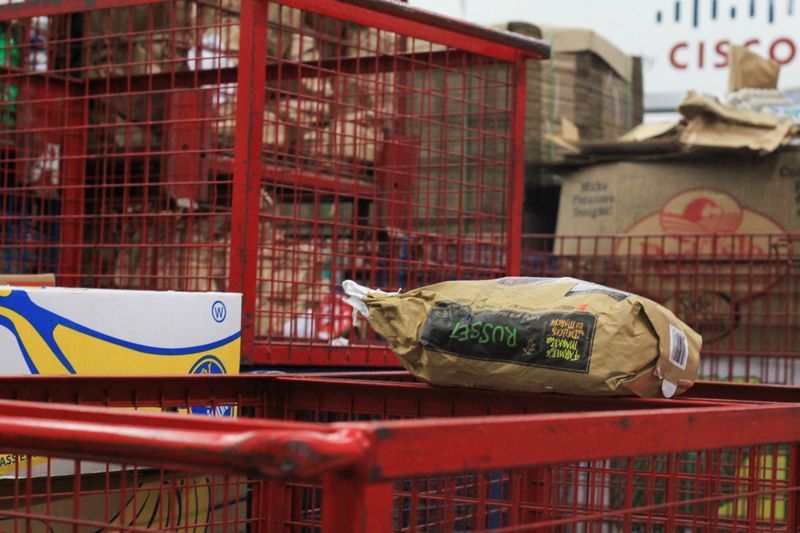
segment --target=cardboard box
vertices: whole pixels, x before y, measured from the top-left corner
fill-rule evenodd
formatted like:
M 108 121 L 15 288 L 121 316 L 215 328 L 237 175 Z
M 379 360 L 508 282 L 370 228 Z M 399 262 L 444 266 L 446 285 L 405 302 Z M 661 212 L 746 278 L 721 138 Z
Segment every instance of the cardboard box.
M 36 374 L 125 375 L 236 374 L 240 371 L 241 295 L 229 293 L 192 293 L 56 288 L 24 288 L 0 286 L 0 362 L 4 374 L 17 375 Z M 0 453 L 0 478 L 14 476 L 18 456 Z M 72 472 L 73 462 L 57 461 L 51 464 L 51 475 L 67 475 Z M 33 457 L 32 476 L 46 475 L 45 458 Z M 228 410 L 224 415 L 230 416 L 234 411 Z
M 581 140 L 614 139 L 641 122 L 643 115 L 643 91 L 641 59 L 627 55 L 602 36 L 590 30 L 571 28 L 544 27 L 540 29 L 528 24 L 510 21 L 499 28 L 534 36 L 541 36 L 551 46 L 552 58 L 548 61 L 528 61 L 526 124 L 526 164 L 554 163 L 561 160 L 565 154 L 564 149 L 548 137 L 563 134 L 562 125 L 564 119 L 575 125 Z
M 0 292 L 0 358 L 3 374 L 157 375 L 203 373 L 239 373 L 241 322 L 241 295 L 224 293 L 194 293 L 58 288 L 29 288 L 1 287 Z
M 800 149 L 791 147 L 765 157 L 752 153 L 688 156 L 655 160 L 636 160 L 612 162 L 588 166 L 567 175 L 562 188 L 557 229 L 559 235 L 667 234 L 683 233 L 712 234 L 777 233 L 800 230 Z
M 31 287 L 42 287 L 46 286 L 51 287 L 55 286 L 55 275 L 51 273 L 44 274 L 22 274 L 18 275 L 8 274 L 0 274 L 0 285 L 10 285 L 20 287 L 24 286 Z
M 245 531 L 250 507 L 248 503 L 248 484 L 240 478 L 179 473 L 165 473 L 155 470 L 129 468 L 125 471 L 85 475 L 81 476 L 81 491 L 77 500 L 74 496 L 74 482 L 71 477 L 36 479 L 22 487 L 10 481 L 0 482 L 0 531 L 24 530 L 37 532 L 62 533 L 101 531 L 123 531 L 134 528 L 158 530 L 215 531 Z M 73 525 L 73 517 L 79 518 L 83 525 Z M 15 518 L 12 514 L 21 512 L 28 517 Z
M 763 157 L 750 152 L 644 160 L 621 161 L 587 166 L 568 175 L 562 189 L 557 227 L 556 253 L 560 255 L 562 272 L 634 291 L 662 302 L 698 329 L 704 337 L 704 351 L 725 354 L 745 353 L 754 355 L 750 369 L 755 378 L 775 382 L 792 381 L 795 367 L 760 357 L 797 351 L 796 341 L 800 336 L 796 321 L 800 308 L 795 269 L 798 244 L 788 233 L 800 231 L 800 148 L 790 147 Z M 731 369 L 725 364 L 712 367 L 713 358 L 705 361 L 701 376 L 725 379 L 743 379 L 746 360 L 739 356 Z M 605 239 L 568 239 L 577 236 L 610 236 Z

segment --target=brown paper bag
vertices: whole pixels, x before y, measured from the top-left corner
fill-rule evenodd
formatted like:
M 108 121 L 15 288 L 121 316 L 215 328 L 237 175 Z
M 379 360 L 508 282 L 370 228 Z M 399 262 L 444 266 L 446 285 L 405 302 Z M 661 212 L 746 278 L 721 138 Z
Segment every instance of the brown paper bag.
M 769 59 L 764 58 L 742 46 L 731 46 L 729 74 L 729 93 L 748 88 L 773 89 L 777 88 L 780 69 L 780 65 Z
M 346 301 L 367 318 L 372 327 L 387 340 L 405 367 L 418 378 L 435 385 L 471 387 L 517 391 L 548 392 L 593 395 L 637 395 L 645 397 L 670 397 L 691 387 L 697 374 L 702 338 L 667 309 L 648 299 L 599 285 L 570 278 L 503 278 L 498 280 L 445 282 L 399 294 L 389 294 L 364 288 L 351 281 L 344 282 Z

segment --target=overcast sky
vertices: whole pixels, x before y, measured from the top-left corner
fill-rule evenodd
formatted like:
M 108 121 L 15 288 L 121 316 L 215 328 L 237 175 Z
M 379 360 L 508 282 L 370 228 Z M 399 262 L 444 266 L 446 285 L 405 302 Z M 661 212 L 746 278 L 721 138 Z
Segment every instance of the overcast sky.
M 780 77 L 780 87 L 800 87 L 800 3 L 796 0 L 409 0 L 411 5 L 482 24 L 517 20 L 542 25 L 588 28 L 594 30 L 626 53 L 643 57 L 646 91 L 650 96 L 668 95 L 670 100 L 679 100 L 688 89 L 720 95 L 727 91 L 727 47 L 731 44 L 751 43 L 749 49 L 763 56 L 770 56 L 783 65 Z
M 595 0 L 416 0 L 408 0 L 411 5 L 483 24 L 488 24 L 513 20 L 518 20 L 548 25 L 606 28 L 610 25 L 620 25 L 625 24 L 610 4 Z M 649 2 L 637 0 L 626 0 L 633 11 L 652 10 Z M 603 35 L 623 49 L 626 43 L 621 42 L 612 35 Z M 629 53 L 636 52 L 632 49 Z

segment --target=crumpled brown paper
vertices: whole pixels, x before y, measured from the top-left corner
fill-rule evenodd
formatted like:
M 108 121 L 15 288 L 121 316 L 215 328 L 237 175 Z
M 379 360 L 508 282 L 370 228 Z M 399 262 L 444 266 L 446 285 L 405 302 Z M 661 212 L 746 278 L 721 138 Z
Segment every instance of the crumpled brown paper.
M 750 110 L 744 110 L 725 105 L 711 97 L 689 92 L 679 108 L 680 112 L 688 120 L 681 136 L 681 141 L 685 146 L 730 149 L 739 149 L 743 148 L 768 153 L 775 151 L 790 140 L 796 131 L 791 120 Z
M 729 92 L 734 92 L 745 88 L 773 89 L 777 88 L 781 68 L 779 64 L 769 59 L 762 57 L 742 46 L 731 46 L 730 53 L 729 80 Z

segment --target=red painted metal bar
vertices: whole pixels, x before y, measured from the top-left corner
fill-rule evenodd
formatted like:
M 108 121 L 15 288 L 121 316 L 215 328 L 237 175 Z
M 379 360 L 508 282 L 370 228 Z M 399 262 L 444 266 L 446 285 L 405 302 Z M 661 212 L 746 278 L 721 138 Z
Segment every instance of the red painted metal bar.
M 282 62 L 271 62 L 264 68 L 265 80 L 307 78 L 329 79 L 346 74 L 356 74 L 366 72 L 404 72 L 412 68 L 419 70 L 442 68 L 451 69 L 463 66 L 474 66 L 479 63 L 480 57 L 461 50 L 418 53 L 409 52 L 380 56 L 354 57 L 339 57 L 314 61 Z M 216 70 L 206 70 L 183 72 L 174 72 L 110 77 L 87 80 L 72 77 L 69 81 L 72 87 L 83 87 L 87 85 L 90 92 L 101 92 L 105 94 L 121 94 L 144 91 L 163 91 L 167 92 L 177 89 L 196 89 L 208 85 L 234 83 L 238 80 L 238 68 L 229 67 Z M 267 94 L 273 98 L 281 92 L 277 89 Z M 41 74 L 36 77 L 43 79 L 58 78 Z M 11 72 L 11 69 L 0 67 L 0 72 Z
M 65 247 L 59 259 L 59 281 L 62 286 L 79 286 L 82 267 L 81 246 L 84 241 L 84 222 L 82 216 L 85 211 L 84 189 L 86 178 L 86 161 L 82 156 L 86 151 L 88 139 L 88 130 L 85 126 L 88 120 L 88 112 L 81 104 L 75 93 L 66 85 L 60 95 L 64 98 L 63 113 L 64 130 L 62 147 L 63 153 L 63 175 L 60 179 L 64 186 L 61 211 L 64 221 L 61 228 L 60 243 Z
M 325 476 L 323 483 L 322 530 L 326 533 L 367 533 L 392 531 L 394 509 L 393 496 L 393 485 L 389 483 L 371 483 L 354 472 L 336 472 Z
M 550 48 L 543 41 L 523 36 L 519 34 L 508 32 L 499 32 L 490 30 L 486 27 L 446 17 L 402 3 L 371 0 L 342 0 L 346 3 L 393 15 L 401 19 L 406 19 L 425 24 L 440 27 L 459 34 L 477 38 L 490 40 L 518 48 L 533 58 L 549 58 Z
M 374 188 L 373 184 L 363 181 L 315 173 L 272 165 L 262 164 L 261 171 L 263 177 L 273 183 L 316 191 L 322 194 L 328 193 L 333 194 L 352 194 L 356 191 L 363 193 L 372 193 Z M 217 159 L 211 162 L 211 166 L 216 170 L 227 173 L 233 168 L 233 160 Z
M 39 420 L 60 420 L 72 423 L 90 422 L 100 424 L 127 426 L 141 425 L 155 431 L 159 429 L 194 430 L 200 423 L 206 430 L 219 432 L 227 429 L 242 433 L 251 431 L 275 429 L 288 431 L 293 430 L 309 431 L 318 426 L 309 423 L 279 420 L 257 420 L 245 418 L 236 418 L 208 416 L 190 416 L 172 413 L 165 415 L 156 412 L 113 409 L 102 407 L 53 403 L 31 402 L 16 400 L 0 400 L 4 416 L 28 420 L 35 426 L 46 426 L 46 422 L 35 422 Z M 331 431 L 331 429 L 324 429 L 321 431 Z
M 800 388 L 795 386 L 771 385 L 704 381 L 696 383 L 682 398 L 687 399 L 733 400 L 737 402 L 751 401 L 755 402 L 800 403 Z
M 61 15 L 96 9 L 103 9 L 124 8 L 142 5 L 149 5 L 157 3 L 162 0 L 59 0 L 55 1 L 49 0 L 28 0 L 18 3 L 8 3 L 0 5 L 0 20 L 10 20 L 24 16 L 48 16 Z
M 327 424 L 230 420 L 143 413 L 129 413 L 99 409 L 0 401 L 0 437 L 10 450 L 117 461 L 122 457 L 151 465 L 174 464 L 189 467 L 200 464 L 209 468 L 272 476 L 315 477 L 322 474 L 355 469 L 368 474 L 369 482 L 380 482 L 407 477 L 439 475 L 464 471 L 479 471 L 601 459 L 610 457 L 800 442 L 800 428 L 794 423 L 800 415 L 800 407 L 791 405 L 724 407 L 549 415 Z
M 242 293 L 242 353 L 251 353 L 255 337 L 254 323 L 256 306 L 259 234 L 259 220 L 261 196 L 261 147 L 263 140 L 263 113 L 266 83 L 261 73 L 266 69 L 268 0 L 254 0 L 242 3 L 238 66 L 239 72 L 237 86 L 233 184 L 233 200 L 231 216 L 231 256 L 238 259 L 231 262 L 228 290 Z
M 351 367 L 396 368 L 401 367 L 396 357 L 385 345 L 375 344 L 368 346 L 353 346 L 332 350 L 327 346 L 322 345 L 312 346 L 304 346 L 292 341 L 287 342 L 274 342 L 269 345 L 257 344 L 253 349 L 252 353 L 244 354 L 246 358 L 252 361 L 268 362 L 273 365 L 296 365 L 337 367 L 344 368 Z
M 787 519 L 787 523 L 797 531 L 800 526 L 800 494 L 793 492 L 788 499 Z M 795 446 L 790 453 L 789 458 L 794 467 L 788 473 L 787 477 L 790 483 L 794 486 L 800 485 L 800 447 Z
M 12 452 L 55 455 L 67 458 L 90 458 L 112 462 L 136 462 L 153 466 L 177 466 L 189 469 L 227 473 L 256 474 L 276 477 L 313 478 L 325 472 L 353 466 L 360 462 L 367 444 L 359 430 L 341 430 L 331 427 L 292 422 L 232 420 L 147 413 L 128 413 L 97 408 L 54 406 L 18 402 L 0 401 L 0 439 L 4 448 Z
M 518 393 L 469 389 L 440 388 L 413 381 L 407 372 L 339 372 L 326 374 L 288 375 L 275 374 L 257 375 L 137 376 L 0 376 L 0 399 L 141 408 L 173 408 L 197 405 L 229 404 L 257 408 L 256 417 L 263 416 L 268 403 L 282 402 L 293 409 L 322 408 L 343 412 L 410 417 L 429 416 L 483 416 L 493 414 L 517 414 L 543 412 L 567 412 L 709 406 L 724 403 L 759 402 L 800 403 L 800 390 L 794 387 L 706 382 L 699 382 L 683 396 L 668 400 L 627 397 L 585 397 L 562 395 Z
M 482 46 L 470 51 L 510 61 L 519 60 L 521 53 L 530 58 L 549 58 L 549 47 L 542 41 L 509 32 L 502 32 L 444 16 L 400 3 L 381 0 L 326 0 L 319 2 L 309 2 L 305 0 L 281 0 L 286 5 L 334 17 L 346 16 L 351 21 L 423 39 L 433 36 L 440 38 L 437 42 L 459 48 L 472 48 L 464 40 L 464 36 L 485 41 L 494 46 Z M 0 6 L 0 20 L 10 20 L 21 16 L 50 16 L 99 9 L 109 9 L 154 4 L 160 0 L 60 0 L 56 2 L 49 0 L 27 0 L 20 4 L 7 4 Z M 432 34 L 429 28 L 437 28 Z
M 395 381 L 412 382 L 416 380 L 408 371 L 404 370 L 335 370 L 337 371 L 320 372 L 316 372 L 310 376 L 317 377 L 327 377 L 339 379 L 357 379 L 383 381 Z
M 417 418 L 421 417 L 484 416 L 497 414 L 571 412 L 610 410 L 638 410 L 660 408 L 684 408 L 721 405 L 729 402 L 725 400 L 685 398 L 663 399 L 647 399 L 631 397 L 588 397 L 546 394 L 534 394 L 435 387 L 420 383 L 380 382 L 318 378 L 311 375 L 297 378 L 287 377 L 276 380 L 273 384 L 273 392 L 294 410 L 322 409 L 337 412 L 353 412 L 361 414 L 387 415 Z
M 282 417 L 286 409 L 297 411 L 320 409 L 354 416 L 363 415 L 412 418 L 424 417 L 481 416 L 500 414 L 522 414 L 611 410 L 631 410 L 712 406 L 743 401 L 773 401 L 800 402 L 797 391 L 781 387 L 731 385 L 723 388 L 709 383 L 710 389 L 703 391 L 703 384 L 698 385 L 698 393 L 668 400 L 627 397 L 607 397 L 591 398 L 565 395 L 537 394 L 432 387 L 427 384 L 397 380 L 408 375 L 401 373 L 371 374 L 358 373 L 343 377 L 331 375 L 239 375 L 138 377 L 88 376 L 53 377 L 43 376 L 0 376 L 0 399 L 122 407 L 166 409 L 201 406 L 229 406 L 252 408 L 254 417 Z
M 340 17 L 345 14 L 350 21 L 370 27 L 374 27 L 406 35 L 413 38 L 426 40 L 494 58 L 514 62 L 527 58 L 536 59 L 549 57 L 549 47 L 541 41 L 509 32 L 502 32 L 444 16 L 400 3 L 380 0 L 328 0 L 323 2 L 308 0 L 288 0 L 286 3 L 295 7 L 331 17 Z
M 337 427 L 358 428 L 374 436 L 369 479 L 378 482 L 386 480 L 460 472 L 465 470 L 476 471 L 592 460 L 613 457 L 636 456 L 697 450 L 800 442 L 800 428 L 796 423 L 800 406 L 775 405 L 743 407 L 732 406 L 678 410 L 667 409 L 632 412 L 611 412 L 586 414 L 517 416 L 470 419 L 402 421 L 333 425 Z
M 509 224 L 508 275 L 513 276 L 518 276 L 520 272 L 521 260 L 522 231 L 523 222 L 522 218 L 525 192 L 525 133 L 527 93 L 526 89 L 527 71 L 525 62 L 518 62 L 512 68 L 513 111 L 512 116 L 512 143 L 510 156 L 511 160 L 511 185 L 509 189 Z
M 686 402 L 703 399 L 718 401 L 731 400 L 737 402 L 749 401 L 758 402 L 800 403 L 800 388 L 794 386 L 763 384 L 699 381 L 683 395 L 674 399 Z M 385 385 L 398 382 L 412 384 L 414 387 L 453 393 L 452 389 L 444 389 L 433 387 L 416 381 L 410 373 L 404 370 L 398 371 L 363 371 L 357 372 L 347 371 L 307 374 L 301 375 L 305 379 L 320 379 L 381 382 Z M 526 396 L 526 393 L 512 393 L 496 391 L 491 392 L 478 390 L 458 389 L 458 393 L 471 392 L 493 398 L 519 395 Z M 648 402 L 653 400 L 632 398 L 602 398 L 598 400 L 616 401 L 621 400 L 631 400 Z M 542 395 L 549 398 L 573 398 L 565 395 Z M 290 374 L 283 379 L 294 379 Z M 574 397 L 590 401 L 585 397 Z
M 271 381 L 280 376 L 268 375 L 207 375 L 171 376 L 0 376 L 0 398 L 7 400 L 19 400 L 33 402 L 47 402 L 141 408 L 153 407 L 166 408 L 196 405 L 217 401 L 234 402 L 238 405 L 263 406 L 268 396 Z

